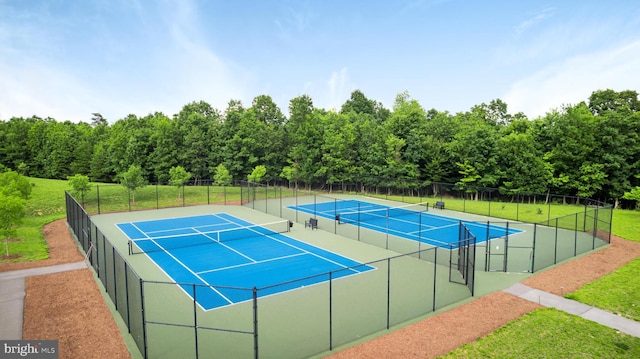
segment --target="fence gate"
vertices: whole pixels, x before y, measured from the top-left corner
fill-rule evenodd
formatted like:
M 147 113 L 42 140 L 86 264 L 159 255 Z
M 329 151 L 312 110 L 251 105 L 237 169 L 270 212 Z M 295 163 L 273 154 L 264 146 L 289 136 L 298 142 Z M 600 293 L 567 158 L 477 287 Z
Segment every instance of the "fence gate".
M 450 260 L 449 281 L 465 285 L 470 289 L 472 297 L 474 294 L 475 268 L 475 258 L 476 238 L 464 225 L 460 224 L 460 240 L 457 245 L 457 248 L 452 248 L 450 251 Z
M 485 266 L 485 271 L 490 272 L 507 272 L 507 257 L 508 241 L 508 237 L 500 237 L 489 240 L 486 244 L 486 249 L 485 253 L 486 257 Z

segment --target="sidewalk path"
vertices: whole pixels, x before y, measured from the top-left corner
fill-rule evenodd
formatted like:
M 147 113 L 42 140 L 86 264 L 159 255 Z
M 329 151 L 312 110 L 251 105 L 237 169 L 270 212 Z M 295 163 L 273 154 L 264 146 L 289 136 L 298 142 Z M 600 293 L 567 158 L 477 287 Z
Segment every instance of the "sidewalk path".
M 517 283 L 503 291 L 521 298 L 541 305 L 547 307 L 552 307 L 583 318 L 618 330 L 625 333 L 636 337 L 640 337 L 640 323 L 605 311 L 594 307 L 553 294 L 529 287 L 521 283 Z
M 34 276 L 87 268 L 86 262 L 78 262 L 51 266 L 5 272 L 0 272 L 0 324 L 0 339 L 11 340 L 18 340 L 22 339 L 23 325 L 23 317 L 25 290 L 25 277 Z

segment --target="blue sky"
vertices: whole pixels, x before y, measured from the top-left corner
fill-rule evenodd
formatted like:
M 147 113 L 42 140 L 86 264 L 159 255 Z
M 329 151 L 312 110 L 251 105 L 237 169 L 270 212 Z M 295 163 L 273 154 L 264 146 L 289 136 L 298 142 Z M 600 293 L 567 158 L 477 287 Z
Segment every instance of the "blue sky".
M 158 110 L 171 117 L 189 102 L 204 100 L 223 112 L 231 98 L 241 100 L 247 108 L 255 96 L 269 94 L 286 114 L 290 99 L 307 93 L 318 108 L 339 109 L 355 88 L 391 109 L 396 95 L 405 90 L 425 108 L 454 113 L 468 111 L 472 106 L 499 98 L 508 104 L 509 113 L 522 112 L 532 119 L 553 109 L 586 100 L 595 89 L 640 90 L 640 4 L 636 0 L 590 1 L 449 1 L 443 0 L 389 1 L 357 1 L 319 0 L 315 1 L 99 0 L 66 1 L 58 0 L 0 0 L 0 120 L 7 120 L 14 116 L 50 116 L 59 121 L 89 121 L 93 112 L 99 112 L 112 122 L 131 114 L 143 116 Z

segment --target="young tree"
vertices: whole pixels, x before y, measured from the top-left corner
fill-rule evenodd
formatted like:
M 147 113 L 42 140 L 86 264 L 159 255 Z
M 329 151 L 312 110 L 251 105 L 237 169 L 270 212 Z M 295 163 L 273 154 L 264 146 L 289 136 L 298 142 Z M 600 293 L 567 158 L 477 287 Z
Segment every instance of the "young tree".
M 4 172 L 0 173 L 0 192 L 6 196 L 14 196 L 19 197 L 25 200 L 29 198 L 32 188 L 32 187 L 27 178 L 21 175 L 14 171 L 9 170 Z
M 228 170 L 227 169 L 223 164 L 219 164 L 215 169 L 214 179 L 214 183 L 217 185 L 222 186 L 226 186 L 230 185 L 232 181 L 232 177 Z
M 635 205 L 637 209 L 637 207 L 640 202 L 640 186 L 635 186 L 631 191 L 627 192 L 625 192 L 622 198 L 633 201 L 635 201 Z M 640 179 L 640 174 L 635 176 L 635 177 Z
M 79 174 L 75 174 L 77 175 L 67 177 L 69 184 L 72 188 L 72 192 L 77 195 L 79 193 L 81 196 L 82 204 L 84 207 L 84 195 L 90 188 L 89 180 L 88 176 L 83 175 Z
M 248 179 L 250 182 L 259 183 L 261 180 L 266 174 L 266 167 L 262 165 L 258 165 L 253 169 L 252 173 L 248 175 Z
M 25 214 L 25 200 L 18 196 L 6 195 L 0 192 L 0 236 L 5 239 L 6 255 L 9 256 L 9 248 L 8 244 L 9 238 L 15 236 L 17 227 L 20 223 Z
M 121 180 L 121 184 L 131 192 L 132 196 L 130 201 L 135 202 L 134 198 L 136 189 L 143 187 L 146 183 L 146 182 L 142 174 L 142 170 L 140 166 L 135 165 L 131 165 L 128 170 L 120 175 Z
M 184 183 L 192 177 L 191 173 L 186 171 L 182 166 L 176 166 L 169 169 L 170 183 L 171 185 L 177 187 L 178 191 L 178 199 L 181 199 L 180 194 L 180 190 Z

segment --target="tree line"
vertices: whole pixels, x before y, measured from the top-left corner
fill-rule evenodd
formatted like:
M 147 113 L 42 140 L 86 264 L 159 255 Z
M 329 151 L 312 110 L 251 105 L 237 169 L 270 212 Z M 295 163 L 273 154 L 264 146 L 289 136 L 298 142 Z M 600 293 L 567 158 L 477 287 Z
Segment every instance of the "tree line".
M 388 109 L 356 89 L 338 111 L 316 108 L 308 94 L 290 100 L 287 117 L 268 95 L 256 96 L 248 108 L 239 100 L 231 100 L 222 112 L 203 101 L 189 103 L 171 117 L 159 112 L 142 117 L 131 115 L 111 123 L 97 113 L 89 122 L 74 123 L 47 118 L 14 118 L 0 122 L 0 165 L 30 176 L 63 179 L 79 173 L 97 182 L 117 182 L 133 166 L 138 166 L 146 181 L 165 183 L 170 181 L 170 170 L 179 166 L 185 169 L 196 183 L 224 174 L 234 179 L 247 179 L 259 165 L 266 170 L 262 179 L 307 186 L 360 181 L 365 178 L 408 178 L 424 184 L 443 182 L 455 183 L 468 188 L 475 186 L 496 188 L 505 193 L 548 193 L 595 198 L 616 203 L 623 198 L 634 200 L 633 194 L 638 193 L 640 166 L 640 105 L 637 92 L 632 90 L 618 92 L 609 89 L 594 91 L 586 101 L 552 110 L 535 119 L 529 119 L 522 113 L 510 114 L 505 103 L 499 99 L 473 106 L 469 111 L 453 114 L 435 109 L 426 110 L 406 92 L 397 95 L 392 109 Z

